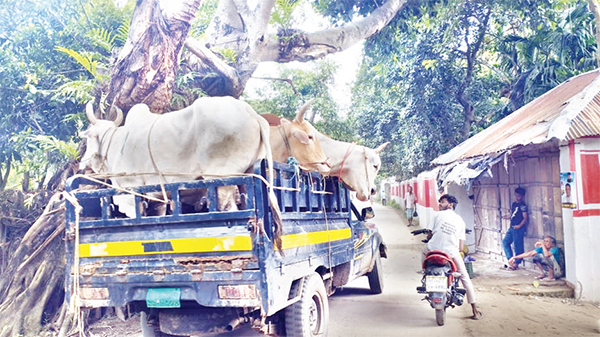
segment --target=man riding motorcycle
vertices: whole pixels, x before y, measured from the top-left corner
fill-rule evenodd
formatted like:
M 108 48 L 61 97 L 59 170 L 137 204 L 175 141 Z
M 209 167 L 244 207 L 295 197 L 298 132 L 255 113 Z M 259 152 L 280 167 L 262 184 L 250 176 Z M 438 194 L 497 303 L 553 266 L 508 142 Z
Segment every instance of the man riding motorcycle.
M 453 195 L 444 194 L 439 199 L 439 212 L 436 212 L 431 223 L 426 226 L 429 231 L 426 244 L 423 249 L 422 263 L 424 261 L 426 252 L 433 250 L 440 250 L 447 253 L 453 260 L 461 276 L 460 278 L 466 291 L 467 299 L 472 307 L 473 315 L 470 319 L 479 320 L 484 316 L 477 308 L 474 288 L 461 255 L 463 244 L 466 239 L 465 231 L 466 226 L 463 220 L 454 210 L 458 203 L 457 199 Z

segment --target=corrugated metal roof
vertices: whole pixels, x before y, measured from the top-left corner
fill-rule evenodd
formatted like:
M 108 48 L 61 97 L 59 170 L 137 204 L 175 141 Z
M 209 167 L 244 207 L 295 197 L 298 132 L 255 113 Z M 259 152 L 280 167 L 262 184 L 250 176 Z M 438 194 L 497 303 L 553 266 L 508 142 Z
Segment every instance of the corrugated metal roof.
M 554 138 L 561 140 L 569 140 L 583 137 L 600 135 L 600 70 L 595 70 L 590 72 L 573 77 L 491 126 L 463 142 L 445 154 L 440 156 L 432 162 L 436 165 L 443 165 L 487 154 L 500 153 L 519 146 L 544 143 Z

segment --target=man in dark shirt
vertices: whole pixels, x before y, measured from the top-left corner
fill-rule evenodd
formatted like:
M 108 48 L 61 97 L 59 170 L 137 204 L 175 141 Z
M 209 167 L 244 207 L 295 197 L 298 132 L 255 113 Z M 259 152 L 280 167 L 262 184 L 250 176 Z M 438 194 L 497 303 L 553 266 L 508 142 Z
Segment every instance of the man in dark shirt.
M 509 260 L 514 256 L 522 254 L 524 251 L 524 238 L 528 220 L 528 211 L 527 206 L 523 200 L 526 192 L 524 188 L 519 187 L 515 189 L 514 197 L 515 199 L 511 206 L 510 226 L 503 240 L 503 245 L 507 260 Z M 507 267 L 510 269 L 514 270 L 518 269 L 519 265 L 522 261 L 522 259 L 515 259 L 513 264 Z M 514 243 L 514 255 L 512 247 Z

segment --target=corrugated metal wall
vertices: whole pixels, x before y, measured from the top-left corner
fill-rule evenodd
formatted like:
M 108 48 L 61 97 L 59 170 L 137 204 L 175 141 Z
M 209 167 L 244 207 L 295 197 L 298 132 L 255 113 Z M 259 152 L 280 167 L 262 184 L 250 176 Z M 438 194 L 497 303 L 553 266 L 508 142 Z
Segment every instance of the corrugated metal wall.
M 529 208 L 530 219 L 525 240 L 525 251 L 533 250 L 535 242 L 545 235 L 553 235 L 557 240 L 558 246 L 562 247 L 564 242 L 562 216 L 560 198 L 559 149 L 556 143 L 551 142 L 543 145 L 531 145 L 514 152 L 507 163 L 508 173 L 502 162 L 495 165 L 492 170 L 493 178 L 486 178 L 477 180 L 473 188 L 475 223 L 475 229 L 477 250 L 482 253 L 488 253 L 492 259 L 503 261 L 502 241 L 511 221 L 502 218 L 511 216 L 510 207 L 514 199 L 514 189 L 520 186 L 526 188 L 527 192 L 524 199 Z

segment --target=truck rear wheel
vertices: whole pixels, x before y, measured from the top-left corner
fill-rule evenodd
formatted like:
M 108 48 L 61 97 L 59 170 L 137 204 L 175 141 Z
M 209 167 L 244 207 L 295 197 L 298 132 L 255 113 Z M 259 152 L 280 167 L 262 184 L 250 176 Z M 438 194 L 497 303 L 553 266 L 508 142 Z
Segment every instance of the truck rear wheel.
M 381 294 L 383 291 L 383 275 L 381 263 L 381 257 L 379 252 L 377 250 L 374 266 L 371 272 L 367 273 L 370 289 L 373 294 Z
M 303 337 L 326 336 L 329 323 L 329 311 L 327 293 L 321 276 L 317 273 L 307 276 L 304 282 L 299 282 L 294 287 L 302 286 L 300 300 L 285 309 L 285 323 L 286 333 L 288 337 Z

